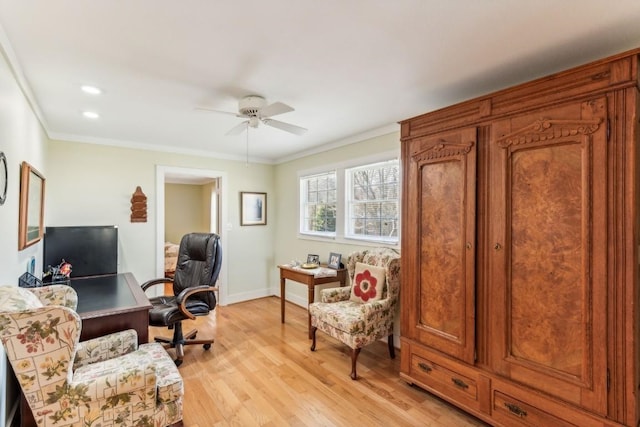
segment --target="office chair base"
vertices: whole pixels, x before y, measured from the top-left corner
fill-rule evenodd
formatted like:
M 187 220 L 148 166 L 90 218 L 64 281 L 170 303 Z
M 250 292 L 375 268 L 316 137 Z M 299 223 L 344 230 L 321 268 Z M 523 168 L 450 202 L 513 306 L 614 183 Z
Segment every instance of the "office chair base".
M 184 346 L 187 345 L 202 344 L 204 349 L 205 350 L 209 350 L 214 342 L 214 340 L 212 339 L 195 340 L 198 331 L 196 329 L 192 330 L 186 334 L 182 334 L 182 327 L 181 323 L 176 323 L 174 326 L 174 336 L 170 339 L 162 337 L 155 337 L 154 340 L 165 345 L 165 347 L 171 348 L 175 348 L 176 356 L 174 363 L 178 366 L 182 365 L 184 354 Z

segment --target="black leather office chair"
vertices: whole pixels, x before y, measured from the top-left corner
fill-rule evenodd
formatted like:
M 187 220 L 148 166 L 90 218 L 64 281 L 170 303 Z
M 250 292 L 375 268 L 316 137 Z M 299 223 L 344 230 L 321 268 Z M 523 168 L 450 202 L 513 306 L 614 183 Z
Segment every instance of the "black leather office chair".
M 217 280 L 221 266 L 222 252 L 219 235 L 211 233 L 191 233 L 186 235 L 181 239 L 174 278 L 161 278 L 148 281 L 141 285 L 144 291 L 157 284 L 173 283 L 173 296 L 150 297 L 152 308 L 149 313 L 151 326 L 166 326 L 174 331 L 172 339 L 156 337 L 155 341 L 168 344 L 171 348 L 175 348 L 176 356 L 175 363 L 178 367 L 183 361 L 184 345 L 202 344 L 204 349 L 209 350 L 214 339 L 204 339 L 196 340 L 197 330 L 193 330 L 184 335 L 182 329 L 182 321 L 188 319 L 194 320 L 198 316 L 206 315 L 216 307 L 215 291 L 219 289 L 214 286 Z

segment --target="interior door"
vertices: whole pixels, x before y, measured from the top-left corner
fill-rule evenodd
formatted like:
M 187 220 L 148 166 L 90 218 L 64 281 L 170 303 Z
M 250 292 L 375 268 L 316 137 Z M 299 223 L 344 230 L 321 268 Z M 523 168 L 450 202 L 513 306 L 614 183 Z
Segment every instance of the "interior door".
M 606 97 L 582 102 L 577 102 L 496 122 L 493 128 L 490 150 L 490 279 L 488 285 L 490 293 L 491 342 L 490 362 L 495 370 L 514 380 L 565 400 L 579 404 L 601 414 L 606 414 L 606 348 L 607 172 Z
M 413 253 L 407 255 L 411 261 L 407 264 L 412 268 L 410 290 L 403 292 L 403 311 L 407 310 L 402 324 L 409 325 L 402 334 L 471 364 L 474 358 L 475 340 L 475 201 L 477 135 L 475 127 L 410 141 L 408 168 L 404 178 L 409 180 L 407 202 L 403 207 L 406 220 L 403 225 L 413 231 L 404 235 L 416 239 L 403 247 L 411 249 Z

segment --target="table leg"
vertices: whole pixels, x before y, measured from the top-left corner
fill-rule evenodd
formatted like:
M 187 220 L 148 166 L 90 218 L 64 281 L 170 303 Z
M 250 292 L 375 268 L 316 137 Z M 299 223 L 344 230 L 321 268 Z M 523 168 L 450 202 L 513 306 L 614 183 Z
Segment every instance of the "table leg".
M 314 302 L 315 298 L 315 283 L 314 285 L 313 283 L 308 285 L 308 303 L 309 305 Z M 310 339 L 312 338 L 311 325 L 311 318 L 310 313 L 308 307 L 308 338 Z
M 282 276 L 282 272 L 280 278 L 280 286 L 281 306 L 281 323 L 285 323 L 285 281 L 286 279 Z

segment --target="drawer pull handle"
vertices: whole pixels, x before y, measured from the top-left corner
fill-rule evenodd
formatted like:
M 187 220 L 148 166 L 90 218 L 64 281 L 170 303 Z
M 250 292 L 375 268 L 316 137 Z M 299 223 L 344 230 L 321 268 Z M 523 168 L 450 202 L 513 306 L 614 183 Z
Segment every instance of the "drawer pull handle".
M 455 378 L 451 378 L 452 382 L 457 386 L 463 389 L 468 389 L 469 386 L 463 381 L 461 379 Z
M 505 402 L 504 404 L 508 409 L 510 412 L 517 416 L 521 418 L 523 418 L 527 416 L 527 412 L 518 406 L 514 404 Z
M 421 362 L 422 363 L 418 363 L 418 367 L 424 371 L 427 372 L 431 372 L 433 368 L 426 364 Z

